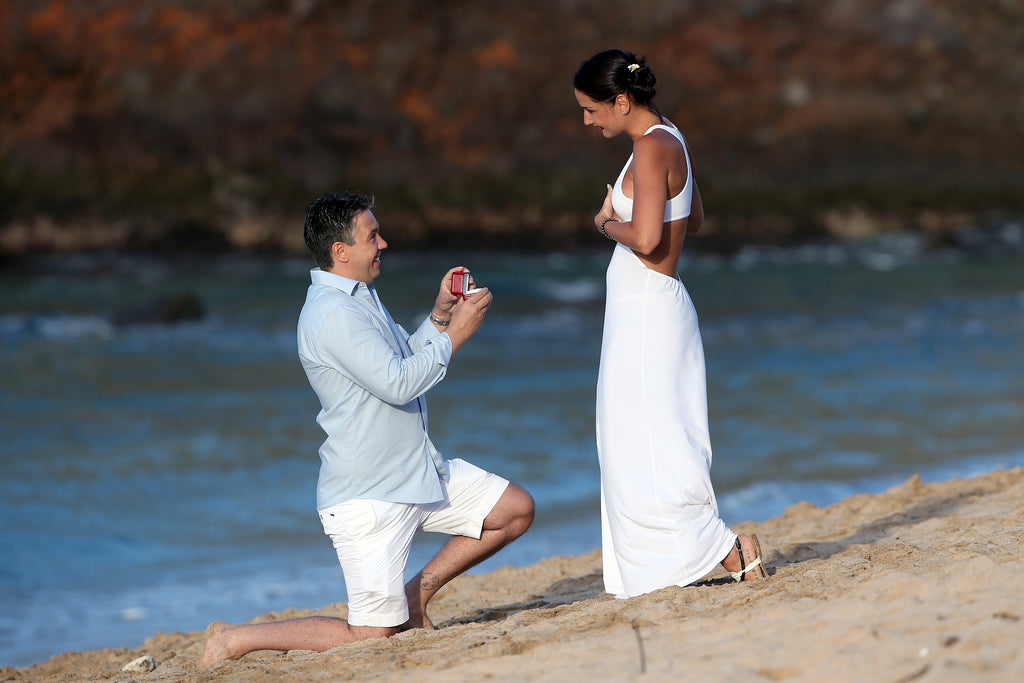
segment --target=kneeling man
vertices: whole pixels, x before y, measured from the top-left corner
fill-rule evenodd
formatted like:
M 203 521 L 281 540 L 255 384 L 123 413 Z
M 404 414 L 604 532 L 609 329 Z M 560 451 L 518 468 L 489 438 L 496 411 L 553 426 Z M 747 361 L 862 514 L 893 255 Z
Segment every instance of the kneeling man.
M 460 459 L 444 460 L 428 437 L 425 393 L 443 379 L 453 355 L 480 328 L 493 296 L 485 287 L 466 297 L 452 292 L 452 274 L 458 272 L 473 286 L 471 273 L 462 266 L 449 270 L 443 278 L 431 313 L 411 336 L 394 322 L 372 285 L 381 272 L 381 253 L 387 246 L 371 211 L 373 199 L 349 192 L 319 196 L 307 209 L 304 230 L 306 244 L 319 267 L 311 271 L 312 282 L 298 321 L 298 350 L 302 365 L 322 407 L 317 420 L 328 436 L 319 451 L 321 462 L 316 502 L 324 529 L 334 544 L 343 570 L 349 598 L 348 620 L 318 617 L 254 624 L 212 623 L 200 664 L 207 666 L 257 650 L 327 650 L 353 641 L 389 636 L 414 627 L 434 628 L 425 610 L 429 600 L 444 585 L 526 532 L 533 520 L 534 502 L 524 489 Z M 445 533 L 453 536 L 407 584 L 404 575 L 414 533 L 421 530 Z

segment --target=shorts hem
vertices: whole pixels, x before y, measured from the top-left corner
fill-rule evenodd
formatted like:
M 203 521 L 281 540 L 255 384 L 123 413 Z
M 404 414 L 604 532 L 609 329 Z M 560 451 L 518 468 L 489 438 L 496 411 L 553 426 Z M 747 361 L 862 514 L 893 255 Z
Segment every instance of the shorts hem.
M 492 489 L 492 493 L 490 497 L 494 500 L 487 500 L 487 511 L 479 520 L 479 524 L 475 524 L 475 536 L 471 537 L 478 540 L 482 537 L 483 524 L 494 509 L 509 486 L 510 482 L 501 478 L 496 475 L 492 475 L 502 480 L 504 484 L 500 485 L 496 482 Z
M 406 612 L 395 612 L 384 614 L 378 613 L 359 615 L 355 615 L 349 614 L 347 621 L 352 626 L 387 628 L 396 628 L 408 621 L 409 617 L 407 610 Z

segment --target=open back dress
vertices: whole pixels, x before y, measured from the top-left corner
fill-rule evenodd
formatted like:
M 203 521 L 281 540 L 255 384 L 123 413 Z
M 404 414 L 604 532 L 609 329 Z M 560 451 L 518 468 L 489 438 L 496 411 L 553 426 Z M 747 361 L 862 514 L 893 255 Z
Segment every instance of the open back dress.
M 695 309 L 681 280 L 650 269 L 627 247 L 617 243 L 606 273 L 607 290 L 596 408 L 597 443 L 601 473 L 602 545 L 605 590 L 623 599 L 673 585 L 685 586 L 705 576 L 729 553 L 737 537 L 720 518 L 710 478 L 712 455 L 708 425 L 704 352 Z M 684 202 L 676 196 L 666 204 L 666 221 L 688 216 L 692 186 L 689 158 L 682 135 L 672 126 L 657 125 L 673 133 L 683 147 L 688 173 Z M 612 191 L 616 211 L 625 221 L 632 218 L 632 201 L 621 192 L 622 179 L 632 160 L 631 156 Z

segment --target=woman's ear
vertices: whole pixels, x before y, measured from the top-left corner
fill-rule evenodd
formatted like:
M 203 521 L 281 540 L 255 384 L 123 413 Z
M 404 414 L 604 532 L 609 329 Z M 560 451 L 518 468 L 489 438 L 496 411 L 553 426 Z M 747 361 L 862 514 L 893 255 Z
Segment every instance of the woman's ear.
M 615 100 L 615 109 L 622 115 L 628 115 L 631 108 L 631 102 L 626 94 L 619 94 Z

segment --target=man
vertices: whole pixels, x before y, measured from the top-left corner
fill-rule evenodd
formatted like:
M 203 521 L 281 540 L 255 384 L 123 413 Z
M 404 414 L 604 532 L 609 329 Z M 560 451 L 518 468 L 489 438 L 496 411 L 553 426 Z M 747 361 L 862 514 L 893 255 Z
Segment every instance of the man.
M 533 521 L 534 501 L 524 489 L 459 459 L 445 461 L 429 441 L 424 393 L 444 379 L 450 359 L 479 328 L 493 299 L 486 287 L 466 299 L 451 292 L 452 273 L 463 272 L 473 287 L 472 277 L 464 267 L 453 268 L 444 277 L 431 313 L 411 336 L 394 323 L 372 286 L 381 271 L 381 252 L 387 247 L 372 211 L 373 199 L 349 192 L 323 195 L 307 208 L 304 232 L 306 244 L 317 263 L 298 324 L 298 350 L 305 372 L 323 407 L 316 419 L 328 435 L 320 450 L 321 463 L 316 502 L 326 534 L 333 540 L 344 573 L 349 599 L 348 619 L 317 617 L 247 625 L 212 624 L 200 663 L 204 667 L 260 649 L 324 651 L 349 642 L 393 635 L 409 628 L 433 628 L 425 607 L 439 588 L 523 534 Z M 404 584 L 404 573 L 414 533 L 419 530 L 442 532 L 453 536 L 416 576 Z

